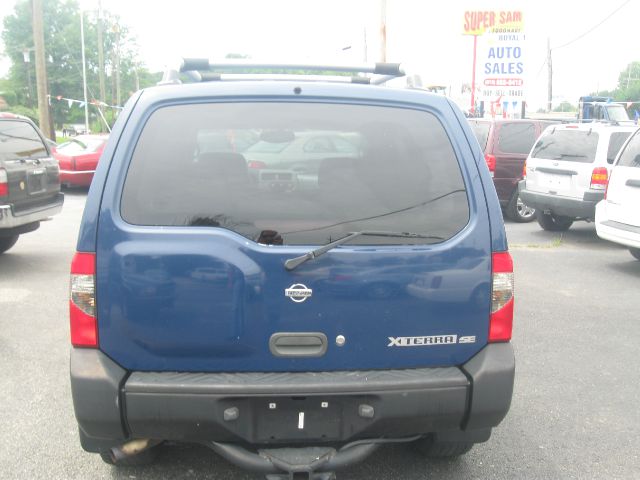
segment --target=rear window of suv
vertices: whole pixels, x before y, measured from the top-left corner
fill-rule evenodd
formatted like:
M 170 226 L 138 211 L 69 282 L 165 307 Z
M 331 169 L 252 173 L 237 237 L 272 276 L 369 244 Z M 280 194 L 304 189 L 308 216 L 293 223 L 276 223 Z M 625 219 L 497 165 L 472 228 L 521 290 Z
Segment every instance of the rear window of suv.
M 563 130 L 554 128 L 545 132 L 536 143 L 531 153 L 532 158 L 540 158 L 585 163 L 592 163 L 595 159 L 599 136 L 597 133 L 585 130 Z
M 491 124 L 488 122 L 470 121 L 470 126 L 476 137 L 483 151 L 486 147 L 487 143 Z
M 7 160 L 16 160 L 30 158 L 44 158 L 48 157 L 48 152 L 42 140 L 32 125 L 25 121 L 14 120 L 2 120 L 0 123 L 0 159 Z
M 607 161 L 610 165 L 614 162 L 617 155 L 623 145 L 631 133 L 632 132 L 615 132 L 611 134 L 608 148 L 607 153 Z
M 535 142 L 536 138 L 536 133 L 534 124 L 525 122 L 520 122 L 516 123 L 505 123 L 500 126 L 498 136 L 498 150 L 504 153 L 527 154 L 530 152 L 532 146 Z
M 352 243 L 403 244 L 435 243 L 450 238 L 462 229 L 469 221 L 468 199 L 459 165 L 449 138 L 442 125 L 433 114 L 416 110 L 374 106 L 292 103 L 230 103 L 179 105 L 161 108 L 152 114 L 138 140 L 129 167 L 121 201 L 121 214 L 124 220 L 134 225 L 161 226 L 213 226 L 231 230 L 260 243 L 292 245 L 323 244 L 352 232 L 365 230 L 420 233 L 431 238 L 359 237 Z M 203 137 L 225 139 L 218 142 L 203 142 Z M 322 143 L 326 148 L 308 148 Z
M 619 166 L 640 168 L 640 135 L 635 134 L 633 138 L 631 139 L 622 153 L 619 160 L 617 164 Z

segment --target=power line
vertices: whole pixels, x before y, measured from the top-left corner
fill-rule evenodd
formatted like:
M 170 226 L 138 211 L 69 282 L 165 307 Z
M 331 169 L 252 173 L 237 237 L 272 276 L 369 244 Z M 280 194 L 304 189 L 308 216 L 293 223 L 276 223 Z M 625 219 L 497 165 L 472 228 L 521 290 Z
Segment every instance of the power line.
M 554 48 L 551 50 L 556 50 L 567 46 L 575 42 L 590 33 L 601 25 L 605 22 L 620 10 L 632 0 L 627 0 L 606 17 L 594 26 L 582 34 L 570 41 L 560 46 Z

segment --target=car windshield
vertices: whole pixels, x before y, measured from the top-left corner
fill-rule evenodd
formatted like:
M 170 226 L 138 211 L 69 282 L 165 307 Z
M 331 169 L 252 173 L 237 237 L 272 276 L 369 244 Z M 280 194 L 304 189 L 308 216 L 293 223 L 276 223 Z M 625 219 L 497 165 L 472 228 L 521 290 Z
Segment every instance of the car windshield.
M 483 122 L 471 120 L 470 125 L 483 151 L 486 147 L 487 142 L 491 124 L 488 122 Z
M 64 154 L 70 155 L 80 153 L 92 153 L 98 150 L 106 141 L 105 139 L 85 136 L 78 136 L 58 146 L 57 151 Z
M 627 112 L 625 108 L 621 105 L 611 105 L 607 106 L 608 115 L 610 120 L 617 121 L 629 121 L 629 117 Z
M 291 142 L 275 142 L 259 141 L 247 149 L 247 153 L 269 153 L 276 154 L 281 152 L 291 144 Z
M 0 159 L 42 158 L 48 155 L 46 148 L 42 140 L 33 127 L 33 126 L 25 121 L 13 120 L 2 120 L 0 123 Z

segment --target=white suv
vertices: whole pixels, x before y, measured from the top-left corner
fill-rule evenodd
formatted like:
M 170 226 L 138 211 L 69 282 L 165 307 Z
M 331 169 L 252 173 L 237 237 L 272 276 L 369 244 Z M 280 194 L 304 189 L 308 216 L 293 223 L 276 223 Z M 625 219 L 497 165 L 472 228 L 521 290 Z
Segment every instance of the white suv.
M 525 169 L 525 179 L 520 182 L 520 195 L 524 203 L 536 209 L 538 222 L 543 229 L 553 231 L 563 231 L 568 229 L 576 219 L 592 221 L 595 217 L 595 205 L 603 199 L 611 167 L 621 147 L 637 127 L 603 123 L 557 124 L 546 128 L 535 144 L 527 159 Z
M 617 161 L 611 172 L 604 200 L 596 205 L 596 229 L 599 236 L 605 239 L 627 246 L 634 257 L 640 261 L 640 210 L 638 206 L 640 202 L 640 134 L 636 133 L 623 148 Z

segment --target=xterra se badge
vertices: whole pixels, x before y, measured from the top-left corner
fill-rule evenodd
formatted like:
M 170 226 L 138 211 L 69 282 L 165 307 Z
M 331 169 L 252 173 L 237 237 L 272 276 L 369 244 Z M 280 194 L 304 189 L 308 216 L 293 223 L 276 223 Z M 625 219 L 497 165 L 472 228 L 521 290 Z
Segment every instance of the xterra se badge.
M 441 345 L 452 344 L 475 343 L 476 337 L 472 336 L 442 335 L 436 335 L 434 336 L 402 337 L 388 337 L 389 341 L 388 347 L 400 347 L 423 346 Z
M 312 296 L 312 289 L 308 288 L 302 284 L 294 284 L 285 290 L 285 296 L 290 298 L 293 302 L 299 303 L 303 302 L 308 298 Z

